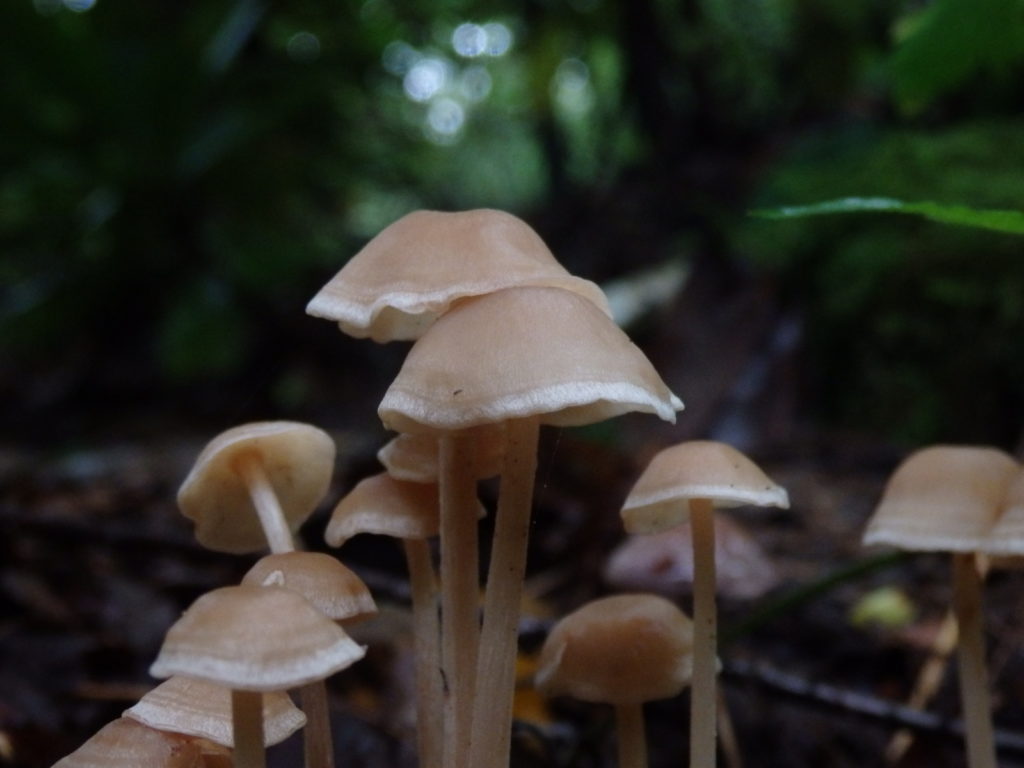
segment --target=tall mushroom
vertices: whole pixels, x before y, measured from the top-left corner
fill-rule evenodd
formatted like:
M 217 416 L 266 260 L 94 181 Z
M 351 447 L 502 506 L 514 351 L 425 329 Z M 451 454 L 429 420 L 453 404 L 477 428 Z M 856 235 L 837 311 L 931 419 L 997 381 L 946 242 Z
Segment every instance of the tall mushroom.
M 209 442 L 202 451 L 178 492 L 178 505 L 183 514 L 195 522 L 197 539 L 207 548 L 236 554 L 256 552 L 269 547 L 272 552 L 294 551 L 293 533 L 307 519 L 327 492 L 334 464 L 335 446 L 330 437 L 320 429 L 307 424 L 285 421 L 247 423 L 227 430 Z
M 975 555 L 991 544 L 991 533 L 1002 510 L 1005 494 L 1019 465 L 1007 454 L 995 448 L 945 445 L 922 449 L 910 455 L 894 471 L 887 484 L 880 502 L 866 528 L 863 539 L 865 545 L 884 544 L 908 550 L 951 552 L 953 560 L 953 607 L 957 619 L 959 680 L 970 768 L 995 768 L 996 764 L 984 647 L 981 579 Z
M 715 604 L 715 544 L 713 508 L 747 505 L 789 507 L 787 492 L 772 481 L 748 458 L 731 446 L 713 441 L 689 441 L 667 448 L 656 455 L 634 485 L 621 510 L 626 530 L 631 533 L 652 533 L 677 526 L 689 516 L 693 547 L 694 576 L 693 583 L 694 661 L 691 707 L 691 768 L 709 768 L 716 763 L 716 719 L 717 715 L 716 666 L 717 619 Z
M 235 768 L 262 768 L 265 764 L 262 712 L 262 692 L 295 688 L 321 679 L 349 666 L 364 655 L 365 649 L 351 640 L 339 626 L 324 616 L 297 593 L 282 588 L 242 585 L 217 589 L 198 598 L 168 632 L 161 650 L 149 673 L 158 678 L 180 675 L 208 681 L 231 689 Z
M 451 768 L 508 763 L 519 603 L 525 567 L 539 423 L 563 426 L 584 425 L 632 411 L 649 412 L 673 422 L 682 403 L 670 392 L 644 355 L 606 315 L 581 296 L 559 288 L 517 288 L 503 290 L 461 303 L 445 314 L 415 343 L 378 409 L 385 426 L 401 432 L 442 435 L 442 465 L 469 461 L 459 455 L 466 430 L 505 422 L 506 440 L 499 502 L 487 582 L 472 724 L 472 753 L 467 757 L 468 727 L 462 707 L 466 693 L 459 680 L 451 681 L 462 726 Z M 472 476 L 459 494 L 473 493 Z M 442 513 L 442 556 L 447 519 Z M 448 586 L 442 569 L 442 589 Z
M 539 690 L 546 696 L 568 695 L 580 700 L 614 705 L 617 719 L 619 768 L 647 768 L 647 755 L 642 706 L 643 702 L 677 696 L 690 681 L 692 673 L 693 630 L 690 620 L 672 603 L 662 597 L 646 594 L 623 594 L 594 600 L 564 617 L 552 628 L 542 648 L 535 680 Z

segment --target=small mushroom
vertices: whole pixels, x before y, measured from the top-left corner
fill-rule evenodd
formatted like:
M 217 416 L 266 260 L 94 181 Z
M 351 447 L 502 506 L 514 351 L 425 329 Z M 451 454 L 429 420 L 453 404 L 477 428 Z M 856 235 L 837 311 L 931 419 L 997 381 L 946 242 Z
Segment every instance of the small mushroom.
M 297 422 L 273 421 L 249 423 L 229 429 L 216 437 L 203 449 L 178 492 L 178 505 L 183 514 L 195 522 L 197 540 L 210 549 L 239 554 L 260 551 L 268 546 L 272 552 L 294 551 L 293 534 L 310 515 L 327 492 L 334 464 L 335 446 L 330 437 L 318 428 Z
M 594 600 L 564 617 L 552 629 L 543 646 L 535 679 L 536 687 L 546 696 L 568 695 L 579 700 L 614 705 L 617 717 L 619 768 L 645 768 L 648 763 L 642 704 L 648 701 L 676 696 L 689 684 L 692 673 L 693 632 L 690 620 L 671 602 L 658 596 L 643 594 L 624 594 Z
M 198 744 L 188 736 L 154 729 L 129 718 L 121 718 L 107 724 L 76 750 L 54 764 L 53 768 L 174 768 L 203 768 L 202 752 Z

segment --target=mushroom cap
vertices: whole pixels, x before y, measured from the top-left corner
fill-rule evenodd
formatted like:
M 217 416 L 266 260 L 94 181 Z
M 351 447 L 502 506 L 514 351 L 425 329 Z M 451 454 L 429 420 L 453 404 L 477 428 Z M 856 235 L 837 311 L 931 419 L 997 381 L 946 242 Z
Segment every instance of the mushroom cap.
M 1015 460 L 1003 451 L 989 447 L 940 445 L 919 450 L 909 456 L 898 466 L 889 479 L 880 502 L 866 528 L 863 539 L 865 545 L 884 544 L 910 550 L 964 552 L 984 550 L 1000 511 L 1006 490 L 1018 466 Z
M 537 415 L 544 423 L 567 427 L 588 424 L 631 411 L 647 411 L 673 423 L 682 403 L 672 394 L 644 355 L 608 317 L 579 295 L 555 288 L 510 288 L 459 304 L 439 319 L 412 347 L 399 373 L 385 395 L 378 412 L 386 427 L 406 434 L 457 430 Z
M 335 447 L 332 439 L 323 431 L 308 424 L 286 421 L 271 421 L 244 424 L 227 430 L 216 437 L 203 449 L 178 492 L 178 504 L 182 513 L 195 522 L 197 540 L 210 549 L 237 554 L 261 551 L 267 549 L 267 541 L 246 485 L 238 470 L 238 462 L 252 456 L 258 457 L 276 494 L 290 529 L 295 532 L 310 515 L 327 492 L 335 459 Z
M 621 512 L 626 530 L 631 533 L 651 533 L 681 525 L 689 516 L 687 501 L 693 499 L 709 499 L 716 508 L 746 505 L 789 508 L 787 491 L 772 481 L 753 461 L 731 446 L 720 442 L 699 440 L 685 442 L 667 448 L 656 454 L 635 484 L 625 502 Z
M 262 691 L 287 689 L 325 678 L 362 658 L 366 649 L 357 644 L 337 625 L 318 611 L 296 592 L 277 587 L 241 585 L 217 589 L 198 598 L 170 629 L 150 673 L 159 678 L 181 675 L 209 681 L 237 690 Z
M 377 606 L 368 588 L 359 576 L 335 558 L 324 553 L 295 551 L 264 556 L 244 576 L 241 583 L 259 586 L 278 586 L 298 593 L 326 617 L 334 621 L 351 621 L 366 618 L 377 613 Z
M 123 716 L 140 722 L 152 728 L 200 737 L 230 748 L 234 748 L 231 690 L 223 686 L 197 679 L 176 676 L 170 678 L 147 693 L 134 705 L 124 712 Z M 270 746 L 281 742 L 306 724 L 306 717 L 292 702 L 289 696 L 281 690 L 263 693 L 264 746 Z
M 202 750 L 191 738 L 177 733 L 169 733 L 154 729 L 128 718 L 120 718 L 107 724 L 75 751 L 55 763 L 53 768 L 150 768 L 203 768 Z
M 561 619 L 551 630 L 542 648 L 535 680 L 536 687 L 546 696 L 568 695 L 580 700 L 613 704 L 632 704 L 675 696 L 689 684 L 692 674 L 693 631 L 691 621 L 672 603 L 661 597 L 645 594 L 624 594 L 594 600 Z
M 437 483 L 439 475 L 439 442 L 434 434 L 399 434 L 378 450 L 377 457 L 390 475 L 398 480 L 420 483 Z M 481 426 L 474 431 L 475 445 L 474 449 L 475 475 L 481 479 L 500 475 L 505 446 L 505 424 Z
M 983 551 L 989 554 L 1006 558 L 1017 558 L 1024 555 L 1024 467 L 1019 467 L 1012 477 L 1005 494 L 999 518 L 992 530 Z M 1020 568 L 1024 563 L 1016 563 L 1014 567 Z M 1004 562 L 1000 567 L 1008 567 Z
M 501 211 L 483 209 L 458 212 L 414 211 L 386 227 L 359 252 L 312 299 L 305 310 L 311 315 L 336 321 L 346 334 L 379 342 L 416 339 L 457 300 L 520 285 L 555 286 L 578 293 L 610 316 L 608 302 L 600 288 L 592 282 L 572 275 L 561 266 L 535 231 L 519 218 Z

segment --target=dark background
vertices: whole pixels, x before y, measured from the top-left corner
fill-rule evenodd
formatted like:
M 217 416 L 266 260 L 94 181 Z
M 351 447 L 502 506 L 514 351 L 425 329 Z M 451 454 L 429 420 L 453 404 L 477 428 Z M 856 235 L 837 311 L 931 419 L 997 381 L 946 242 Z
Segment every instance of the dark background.
M 316 548 L 329 505 L 375 466 L 372 453 L 387 438 L 374 412 L 407 347 L 352 341 L 302 311 L 310 296 L 376 232 L 409 210 L 499 207 L 529 221 L 570 270 L 610 288 L 629 286 L 627 329 L 687 406 L 674 429 L 640 417 L 546 436 L 532 572 L 550 577 L 544 604 L 553 616 L 604 590 L 600 564 L 620 537 L 615 509 L 652 452 L 676 440 L 712 436 L 748 450 L 791 490 L 794 514 L 755 518 L 751 528 L 778 570 L 782 590 L 806 587 L 860 557 L 859 533 L 889 471 L 913 447 L 936 442 L 982 443 L 1020 454 L 1024 419 L 1024 264 L 1021 237 L 900 216 L 862 214 L 767 222 L 749 210 L 866 195 L 1020 211 L 1024 162 L 1024 4 L 1017 0 L 874 1 L 784 0 L 405 2 L 6 0 L 0 9 L 0 419 L 0 763 L 48 766 L 135 698 L 166 625 L 201 591 L 237 578 L 250 563 L 202 552 L 174 508 L 174 491 L 203 443 L 227 426 L 254 419 L 299 418 L 328 429 L 339 442 L 338 476 L 306 538 Z M 886 700 L 904 697 L 923 652 L 904 636 L 942 616 L 946 563 L 925 558 L 877 568 L 772 615 L 737 641 L 741 655 Z M 874 765 L 891 726 L 837 710 L 807 727 L 808 705 L 748 679 L 729 689 L 748 765 Z M 997 724 L 1011 731 L 1021 717 L 1016 576 L 998 575 L 994 585 Z M 367 739 L 363 764 L 398 759 L 402 730 L 351 705 L 383 690 L 390 655 L 335 691 L 353 739 Z M 851 628 L 845 610 L 866 593 L 899 577 L 915 611 L 897 630 Z M 363 544 L 351 556 L 384 595 L 402 603 L 401 560 L 385 544 Z M 605 759 L 599 716 L 584 707 L 552 721 L 574 727 L 543 738 L 585 744 L 575 763 Z M 652 763 L 668 764 L 684 752 L 672 735 L 683 706 L 651 708 Z M 959 765 L 957 741 L 938 734 L 930 765 Z M 725 602 L 725 619 L 739 621 L 758 604 Z M 945 681 L 945 714 L 956 714 L 955 684 Z M 570 569 L 556 562 L 568 544 L 580 555 Z M 784 757 L 780 733 L 794 737 L 798 752 Z

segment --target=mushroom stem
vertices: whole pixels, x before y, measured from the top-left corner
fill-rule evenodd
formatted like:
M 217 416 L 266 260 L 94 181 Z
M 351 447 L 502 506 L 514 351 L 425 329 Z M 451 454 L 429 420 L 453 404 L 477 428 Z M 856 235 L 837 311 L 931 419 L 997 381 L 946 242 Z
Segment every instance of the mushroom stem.
M 326 688 L 324 680 L 318 680 L 300 687 L 301 708 L 307 719 L 304 731 L 304 752 L 306 768 L 333 768 L 334 764 L 333 746 Z
M 507 422 L 506 447 L 486 590 L 473 718 L 472 766 L 509 766 L 519 616 L 523 583 L 525 575 L 539 432 L 539 422 L 536 416 Z
M 411 586 L 415 651 L 417 702 L 417 726 L 418 753 L 422 766 L 442 766 L 443 709 L 438 705 L 443 699 L 440 651 L 440 632 L 437 608 L 437 585 L 428 543 L 425 539 L 405 539 L 404 546 Z
M 643 711 L 641 703 L 616 705 L 616 709 L 618 752 L 618 768 L 647 768 L 648 763 Z
M 264 743 L 263 720 L 263 693 L 254 691 L 232 690 L 233 753 L 234 768 L 265 768 L 266 764 Z
M 953 600 L 959 631 L 958 655 L 959 681 L 966 736 L 969 768 L 996 768 L 996 762 L 985 658 L 981 588 L 982 581 L 973 553 L 953 553 Z
M 715 563 L 715 539 L 712 501 L 698 498 L 689 501 L 694 563 L 693 594 L 693 618 L 694 640 L 691 692 L 690 768 L 713 768 L 716 763 L 716 651 L 717 621 L 715 599 L 716 576 Z
M 241 476 L 246 485 L 267 539 L 270 550 L 274 553 L 290 552 L 295 550 L 294 541 L 276 494 L 261 462 L 256 454 L 251 454 L 237 460 L 236 470 Z
M 445 748 L 444 765 L 448 768 L 468 768 L 473 698 L 479 639 L 478 604 L 479 576 L 478 555 L 476 481 L 472 471 L 472 441 L 466 434 L 452 433 L 440 437 L 441 580 L 442 596 L 442 662 L 447 690 L 445 702 Z

